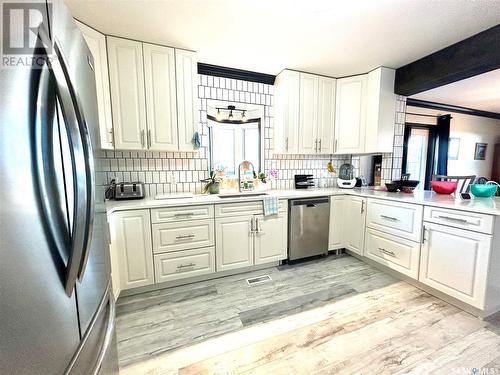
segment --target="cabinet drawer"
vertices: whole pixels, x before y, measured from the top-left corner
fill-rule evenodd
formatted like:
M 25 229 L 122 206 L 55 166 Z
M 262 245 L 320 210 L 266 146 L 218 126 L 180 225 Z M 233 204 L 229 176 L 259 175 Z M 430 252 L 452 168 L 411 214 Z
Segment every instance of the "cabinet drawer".
M 157 283 L 202 275 L 215 272 L 215 251 L 214 247 L 213 247 L 160 254 L 154 256 L 155 274 L 155 280 Z
M 410 204 L 381 200 L 369 199 L 367 206 L 367 227 L 415 241 L 420 242 L 422 223 L 422 214 L 423 208 L 419 205 Z
M 416 279 L 418 278 L 420 251 L 420 244 L 416 242 L 404 239 L 372 229 L 366 228 L 366 235 L 364 256 L 406 275 Z
M 173 207 L 152 209 L 151 212 L 152 223 L 162 223 L 171 222 L 188 221 L 200 219 L 204 219 L 213 218 L 214 214 L 214 209 L 213 205 L 201 205 L 199 206 L 189 206 Z
M 171 223 L 153 224 L 152 228 L 153 240 L 153 253 L 160 253 L 176 251 L 210 246 L 214 245 L 214 219 L 206 219 L 204 220 L 194 220 L 189 222 Z
M 219 204 L 215 205 L 215 217 L 226 217 L 248 215 L 263 215 L 263 201 L 259 200 L 260 201 L 255 201 L 236 203 Z M 283 213 L 287 212 L 287 200 L 279 200 L 278 205 L 278 210 Z
M 426 206 L 424 209 L 424 220 L 430 222 L 451 226 L 458 228 L 471 230 L 487 234 L 493 234 L 494 217 L 491 215 L 448 209 Z

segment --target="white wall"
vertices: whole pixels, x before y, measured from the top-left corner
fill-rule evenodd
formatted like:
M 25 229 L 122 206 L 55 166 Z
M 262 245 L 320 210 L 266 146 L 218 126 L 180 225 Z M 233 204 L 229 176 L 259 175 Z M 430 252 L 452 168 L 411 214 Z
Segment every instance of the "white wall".
M 487 178 L 491 178 L 493 163 L 494 144 L 500 143 L 500 120 L 483 117 L 467 115 L 453 112 L 428 109 L 408 106 L 406 112 L 439 115 L 451 114 L 452 117 L 450 125 L 450 138 L 460 138 L 460 144 L 458 160 L 448 160 L 448 175 L 466 175 L 473 174 Z M 486 156 L 486 160 L 474 160 L 475 143 L 488 143 Z M 412 119 L 407 114 L 407 121 L 416 122 Z

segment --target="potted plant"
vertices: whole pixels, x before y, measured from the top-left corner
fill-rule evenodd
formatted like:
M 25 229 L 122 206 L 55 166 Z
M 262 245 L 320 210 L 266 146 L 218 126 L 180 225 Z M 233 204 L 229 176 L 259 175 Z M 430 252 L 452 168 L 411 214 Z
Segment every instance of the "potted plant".
M 200 181 L 205 183 L 205 185 L 203 188 L 202 193 L 205 194 L 208 192 L 210 194 L 219 194 L 221 178 L 217 176 L 217 174 L 213 169 L 210 173 L 210 174 L 209 178 Z

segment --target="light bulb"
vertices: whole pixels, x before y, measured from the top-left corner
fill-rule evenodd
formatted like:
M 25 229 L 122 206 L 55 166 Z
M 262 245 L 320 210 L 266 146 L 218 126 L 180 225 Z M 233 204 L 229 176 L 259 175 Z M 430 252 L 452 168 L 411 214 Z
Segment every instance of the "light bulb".
M 218 110 L 217 108 L 217 113 L 216 117 L 217 121 L 221 121 L 222 119 L 222 115 L 219 108 Z
M 228 118 L 231 120 L 233 119 L 233 116 L 232 109 L 229 114 Z
M 241 120 L 242 122 L 246 122 L 247 120 L 247 118 L 245 112 L 247 111 L 243 111 L 241 116 Z

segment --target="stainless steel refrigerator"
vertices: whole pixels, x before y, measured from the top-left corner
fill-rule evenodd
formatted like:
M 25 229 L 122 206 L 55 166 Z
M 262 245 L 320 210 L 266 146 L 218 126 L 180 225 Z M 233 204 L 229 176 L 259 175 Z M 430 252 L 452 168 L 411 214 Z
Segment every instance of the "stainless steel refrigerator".
M 3 15 L 2 64 L 0 68 L 0 284 L 0 374 L 111 374 L 119 372 L 114 329 L 115 323 L 114 299 L 111 291 L 108 234 L 103 192 L 95 186 L 95 170 L 99 168 L 98 159 L 100 145 L 93 59 L 83 37 L 62 1 L 1 2 Z M 15 58 L 10 66 L 6 56 Z M 19 48 L 34 42 L 34 47 Z M 32 65 L 21 63 L 31 61 Z

